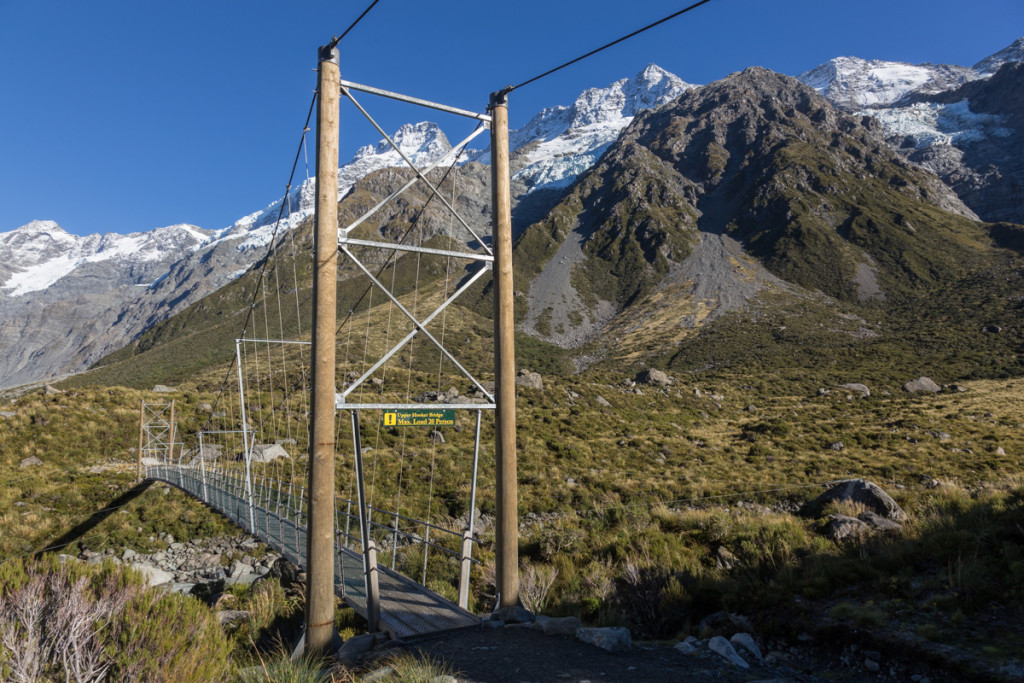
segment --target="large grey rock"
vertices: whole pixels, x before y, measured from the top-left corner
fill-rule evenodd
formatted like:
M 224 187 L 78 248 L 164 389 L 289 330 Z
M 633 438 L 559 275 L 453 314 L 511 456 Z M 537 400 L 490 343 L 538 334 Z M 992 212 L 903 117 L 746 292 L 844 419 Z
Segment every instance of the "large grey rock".
M 146 586 L 151 587 L 171 582 L 174 578 L 173 574 L 169 572 L 150 565 L 138 563 L 128 565 L 142 574 Z
M 861 383 L 849 383 L 838 386 L 840 388 L 859 393 L 864 397 L 869 397 L 871 393 L 868 387 Z
M 753 638 L 749 633 L 741 632 L 733 635 L 730 641 L 734 646 L 751 654 L 759 662 L 763 662 L 763 657 L 759 647 Z
M 240 610 L 221 610 L 216 613 L 218 620 L 222 627 L 228 628 L 243 621 L 248 621 L 250 617 L 250 613 L 248 611 Z
M 709 649 L 723 657 L 727 661 L 734 665 L 745 669 L 749 668 L 749 664 L 737 653 L 730 641 L 721 636 L 715 636 L 710 639 L 708 645 Z
M 873 483 L 862 479 L 851 479 L 833 483 L 829 489 L 814 500 L 807 503 L 801 508 L 801 513 L 813 517 L 819 516 L 826 505 L 831 502 L 849 502 L 861 504 L 888 519 L 899 522 L 907 521 L 907 515 L 891 496 Z
M 858 519 L 870 525 L 874 530 L 883 531 L 897 531 L 902 529 L 902 525 L 889 519 L 883 517 L 872 511 L 865 511 L 858 514 Z
M 650 368 L 637 374 L 634 381 L 639 384 L 653 385 L 658 386 L 667 386 L 671 384 L 671 380 L 665 372 L 654 368 Z
M 43 464 L 42 460 L 35 456 L 31 456 L 20 461 L 19 466 L 22 469 L 35 466 L 39 466 Z
M 631 650 L 631 635 L 629 630 L 623 627 L 592 628 L 582 627 L 575 631 L 576 638 L 582 642 L 593 645 L 610 652 L 624 652 Z
M 940 391 L 941 387 L 932 380 L 930 378 L 922 376 L 915 380 L 909 381 L 903 385 L 903 389 L 910 393 L 922 393 L 920 392 L 936 393 Z
M 517 385 L 538 390 L 543 390 L 543 382 L 542 377 L 539 373 L 533 372 L 527 369 L 523 369 L 519 371 L 515 381 Z
M 834 514 L 828 516 L 828 521 L 824 528 L 824 535 L 835 542 L 843 542 L 855 540 L 861 538 L 870 532 L 870 526 L 866 523 L 858 519 L 844 515 Z
M 176 389 L 162 384 L 158 384 L 153 387 L 151 391 L 155 393 L 175 393 Z
M 260 463 L 264 463 L 271 462 L 277 459 L 290 457 L 287 451 L 280 444 L 257 444 L 252 447 L 251 456 L 251 462 Z
M 237 578 L 244 574 L 248 574 L 253 572 L 253 567 L 238 560 L 235 560 L 230 566 L 228 570 L 228 576 L 231 578 Z
M 719 546 L 716 552 L 716 567 L 719 569 L 723 569 L 730 570 L 738 563 L 738 558 L 724 546 Z

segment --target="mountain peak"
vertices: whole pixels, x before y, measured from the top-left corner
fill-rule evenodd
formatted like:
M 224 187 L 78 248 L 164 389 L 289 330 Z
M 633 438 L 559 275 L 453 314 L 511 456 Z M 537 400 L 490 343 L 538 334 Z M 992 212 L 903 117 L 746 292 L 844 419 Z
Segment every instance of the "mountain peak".
M 891 105 L 912 92 L 936 92 L 949 89 L 979 77 L 975 70 L 960 66 L 923 64 L 919 65 L 881 60 L 866 60 L 855 57 L 837 57 L 797 76 L 798 80 L 814 88 L 839 107 L 848 110 L 856 110 L 871 107 Z
M 984 75 L 993 75 L 1004 63 L 1013 61 L 1018 62 L 1024 62 L 1024 37 L 1021 37 L 1002 50 L 993 54 L 974 65 L 975 70 Z
M 64 235 L 69 235 L 59 224 L 54 221 L 48 220 L 34 220 L 15 229 L 17 232 L 24 233 L 40 234 L 47 233 L 56 233 Z
M 532 189 L 566 187 L 580 172 L 591 166 L 638 112 L 672 101 L 693 86 L 655 64 L 650 64 L 630 78 L 623 78 L 604 88 L 590 88 L 581 93 L 571 105 L 545 108 L 521 128 L 510 133 L 510 147 L 513 151 L 524 149 L 525 166 L 514 175 Z
M 451 148 L 450 142 L 437 124 L 433 122 L 422 122 L 414 124 L 404 124 L 393 134 L 392 139 L 400 150 L 407 156 L 425 154 L 433 156 L 438 153 L 443 154 Z M 382 140 L 375 146 L 367 145 L 359 149 L 354 156 L 353 161 L 373 156 L 388 154 L 395 154 L 394 149 L 387 140 Z

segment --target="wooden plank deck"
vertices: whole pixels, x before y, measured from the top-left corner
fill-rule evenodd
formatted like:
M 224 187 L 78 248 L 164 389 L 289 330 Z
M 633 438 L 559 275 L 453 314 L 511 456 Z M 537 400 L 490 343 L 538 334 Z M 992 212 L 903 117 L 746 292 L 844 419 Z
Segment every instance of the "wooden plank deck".
M 382 627 L 395 638 L 404 638 L 479 624 L 479 618 L 409 578 L 378 564 L 378 582 L 380 593 L 380 615 Z M 168 468 L 167 472 L 155 470 L 151 477 L 180 488 L 249 531 L 249 511 L 244 499 L 236 492 L 227 490 L 230 486 L 213 486 L 212 477 L 208 477 L 206 492 L 208 500 L 204 501 L 202 480 L 190 473 Z M 301 568 L 306 567 L 306 528 L 266 507 L 256 506 L 255 511 L 256 530 L 252 530 L 253 535 Z M 338 542 L 336 548 L 335 584 L 337 595 L 360 614 L 366 616 L 366 594 L 362 555 Z

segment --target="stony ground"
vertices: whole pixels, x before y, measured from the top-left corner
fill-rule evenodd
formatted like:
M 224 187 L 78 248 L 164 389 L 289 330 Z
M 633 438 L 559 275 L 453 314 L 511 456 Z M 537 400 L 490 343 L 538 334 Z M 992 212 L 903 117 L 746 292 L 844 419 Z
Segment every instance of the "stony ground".
M 612 653 L 584 643 L 569 635 L 545 635 L 537 629 L 516 626 L 498 629 L 483 627 L 438 634 L 396 646 L 401 651 L 417 653 L 448 665 L 458 680 L 476 683 L 532 682 L 550 681 L 556 682 L 703 681 L 854 681 L 874 680 L 930 682 L 963 680 L 957 675 L 952 675 L 928 664 L 901 662 L 881 654 L 835 643 L 803 643 L 788 647 L 775 643 L 780 649 L 767 652 L 764 663 L 757 663 L 751 656 L 748 669 L 732 664 L 702 644 L 694 654 L 686 654 L 669 643 L 634 643 L 629 651 Z M 389 653 L 394 649 L 388 648 L 378 652 Z

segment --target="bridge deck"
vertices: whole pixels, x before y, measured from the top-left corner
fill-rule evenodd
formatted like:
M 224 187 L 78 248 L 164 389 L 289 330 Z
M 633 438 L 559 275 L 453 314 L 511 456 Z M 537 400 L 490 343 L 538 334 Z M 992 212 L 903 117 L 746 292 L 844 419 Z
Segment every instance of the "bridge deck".
M 479 624 L 478 617 L 414 581 L 386 567 L 378 566 L 378 581 L 380 593 L 380 617 L 383 628 L 396 638 L 403 638 Z M 148 468 L 148 476 L 180 488 L 221 513 L 303 569 L 306 565 L 306 528 L 264 506 L 255 506 L 254 512 L 256 530 L 250 529 L 249 510 L 245 500 L 239 495 L 213 484 L 208 476 L 205 500 L 202 481 L 187 470 L 179 471 L 175 468 Z M 365 582 L 362 555 L 340 543 L 336 543 L 335 585 L 338 596 L 363 616 L 367 615 Z

